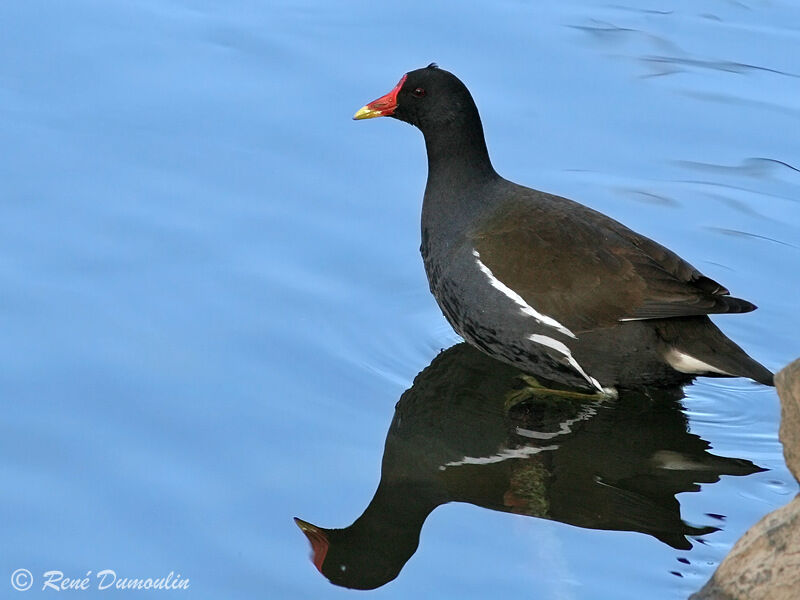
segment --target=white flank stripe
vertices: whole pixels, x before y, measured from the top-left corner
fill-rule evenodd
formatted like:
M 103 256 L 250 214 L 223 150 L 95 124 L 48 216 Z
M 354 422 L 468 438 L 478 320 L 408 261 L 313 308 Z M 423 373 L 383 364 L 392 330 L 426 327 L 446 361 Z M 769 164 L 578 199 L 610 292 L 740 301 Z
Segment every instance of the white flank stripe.
M 563 421 L 559 423 L 559 430 L 555 432 L 542 432 L 530 430 L 519 427 L 515 428 L 515 432 L 519 435 L 532 439 L 545 440 L 549 440 L 559 436 L 568 434 L 572 432 L 571 426 L 577 422 L 582 421 L 594 416 L 597 412 L 594 406 L 589 406 L 578 413 L 576 417 Z
M 494 276 L 491 270 L 480 259 L 480 255 L 478 251 L 473 249 L 473 254 L 480 269 L 487 277 L 493 287 L 501 292 L 518 305 L 522 313 L 535 319 L 540 323 L 555 328 L 561 333 L 570 337 L 576 338 L 575 334 L 552 317 L 540 313 L 532 307 L 516 292 Z
M 466 465 L 492 464 L 512 459 L 526 458 L 544 451 L 558 450 L 559 446 L 557 444 L 543 447 L 531 447 L 527 446 L 513 449 L 502 449 L 497 454 L 486 457 L 465 457 L 457 461 L 452 461 L 438 467 L 439 470 L 446 470 L 447 467 L 452 467 Z
M 573 357 L 568 347 L 563 343 L 553 338 L 544 335 L 534 334 L 529 336 L 529 340 L 551 348 L 562 354 L 573 368 L 588 382 L 599 391 L 602 393 L 607 393 L 597 380 L 587 374 Z

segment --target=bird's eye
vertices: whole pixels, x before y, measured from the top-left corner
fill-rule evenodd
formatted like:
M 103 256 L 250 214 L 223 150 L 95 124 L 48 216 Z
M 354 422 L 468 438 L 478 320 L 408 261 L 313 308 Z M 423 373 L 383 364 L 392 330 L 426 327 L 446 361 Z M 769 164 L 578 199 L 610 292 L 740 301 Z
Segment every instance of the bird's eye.
M 424 89 L 419 87 L 414 89 L 412 93 L 415 97 L 420 98 L 424 97 L 426 93 Z

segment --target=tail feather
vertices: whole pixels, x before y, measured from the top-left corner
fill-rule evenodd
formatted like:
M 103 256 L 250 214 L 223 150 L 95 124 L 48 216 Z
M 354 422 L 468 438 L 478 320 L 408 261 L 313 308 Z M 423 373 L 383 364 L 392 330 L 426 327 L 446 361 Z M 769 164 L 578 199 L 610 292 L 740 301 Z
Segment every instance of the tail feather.
M 659 332 L 668 346 L 664 357 L 674 369 L 685 373 L 708 376 L 746 377 L 768 386 L 774 386 L 773 373 L 752 358 L 741 348 L 721 332 L 708 317 L 689 317 L 691 318 L 665 320 Z

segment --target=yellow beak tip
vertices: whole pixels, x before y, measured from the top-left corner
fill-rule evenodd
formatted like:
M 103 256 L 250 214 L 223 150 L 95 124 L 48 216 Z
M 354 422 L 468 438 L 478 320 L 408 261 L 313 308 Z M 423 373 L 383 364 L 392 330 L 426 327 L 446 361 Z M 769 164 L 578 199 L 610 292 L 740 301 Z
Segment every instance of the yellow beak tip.
M 355 113 L 353 117 L 354 120 L 360 120 L 378 117 L 382 116 L 380 112 L 370 108 L 368 106 L 364 106 Z

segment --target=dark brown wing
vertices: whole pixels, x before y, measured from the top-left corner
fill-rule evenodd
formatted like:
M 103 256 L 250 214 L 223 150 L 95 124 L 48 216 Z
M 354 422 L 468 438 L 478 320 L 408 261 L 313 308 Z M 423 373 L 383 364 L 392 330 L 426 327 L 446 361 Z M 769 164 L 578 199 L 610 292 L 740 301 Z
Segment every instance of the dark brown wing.
M 634 232 L 606 216 L 569 200 L 521 188 L 533 196 L 530 200 L 509 202 L 472 234 L 472 241 L 482 261 L 499 280 L 515 291 L 538 311 L 554 318 L 576 332 L 611 326 L 621 320 L 662 318 L 732 312 L 746 312 L 756 308 L 751 303 L 728 296 L 729 291 L 716 282 L 704 276 L 691 265 L 666 248 Z
M 638 250 L 639 274 L 646 278 L 648 273 L 652 274 L 651 285 L 652 293 L 646 297 L 644 303 L 634 311 L 632 318 L 659 318 L 711 314 L 748 312 L 754 310 L 756 306 L 745 300 L 729 296 L 729 291 L 716 281 L 703 275 L 697 269 L 668 249 L 653 241 L 626 228 L 618 232 Z M 666 285 L 659 286 L 658 282 L 663 279 L 666 273 Z

